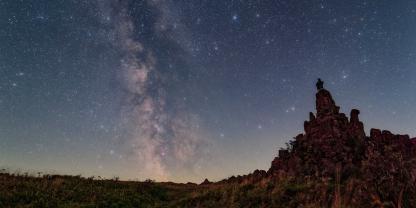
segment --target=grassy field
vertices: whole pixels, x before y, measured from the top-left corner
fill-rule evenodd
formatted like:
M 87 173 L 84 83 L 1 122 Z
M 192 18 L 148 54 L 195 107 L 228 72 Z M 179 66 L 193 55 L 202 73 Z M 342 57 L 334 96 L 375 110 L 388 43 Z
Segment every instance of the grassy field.
M 227 207 L 232 208 L 247 207 L 273 207 L 277 208 L 296 207 L 332 207 L 336 193 L 341 200 L 342 207 L 398 207 L 397 197 L 390 198 L 367 183 L 357 178 L 352 178 L 337 184 L 332 178 L 322 179 L 304 179 L 300 180 L 289 176 L 256 178 L 244 177 L 238 181 L 227 181 L 205 185 L 167 183 L 158 183 L 151 181 L 142 182 L 94 179 L 74 176 L 45 175 L 40 177 L 0 173 L 0 207 L 105 207 L 136 207 L 140 208 L 151 207 L 180 207 L 186 208 L 209 207 Z M 414 201 L 413 190 L 406 190 L 403 196 L 403 202 L 401 207 L 413 207 Z M 394 188 L 390 186 L 385 193 L 391 194 Z M 340 192 L 335 191 L 338 185 Z
M 251 181 L 244 181 L 228 183 L 217 183 L 206 185 L 166 183 L 158 183 L 151 181 L 140 182 L 130 181 L 104 180 L 74 176 L 46 175 L 38 177 L 5 173 L 0 173 L 0 207 L 292 207 L 296 207 L 296 205 L 291 205 L 290 195 L 298 191 L 302 191 L 306 186 L 290 184 L 283 181 L 278 182 L 268 178 L 260 179 L 255 182 Z
M 36 177 L 25 175 L 16 175 L 5 173 L 0 173 L 0 207 L 168 207 L 180 199 L 184 198 L 197 188 L 197 185 L 167 183 L 141 182 L 110 180 L 99 180 L 91 178 L 83 178 L 79 176 L 67 176 L 47 175 L 40 177 Z

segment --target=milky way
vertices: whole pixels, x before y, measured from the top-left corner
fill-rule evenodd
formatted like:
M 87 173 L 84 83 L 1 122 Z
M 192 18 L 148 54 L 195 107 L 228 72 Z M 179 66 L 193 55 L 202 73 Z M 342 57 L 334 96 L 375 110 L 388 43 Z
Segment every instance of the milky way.
M 164 88 L 164 83 L 170 81 L 171 77 L 164 76 L 158 69 L 157 60 L 151 49 L 146 48 L 136 39 L 134 34 L 139 32 L 140 28 L 136 28 L 128 9 L 128 2 L 108 1 L 99 3 L 102 10 L 101 18 L 110 18 L 110 33 L 114 34 L 115 39 L 108 39 L 120 51 L 120 68 L 117 70 L 120 76 L 120 83 L 126 92 L 122 114 L 122 124 L 129 133 L 124 139 L 132 152 L 137 164 L 131 164 L 139 167 L 140 176 L 159 180 L 169 180 L 171 169 L 182 168 L 192 173 L 195 164 L 202 159 L 203 154 L 209 146 L 200 136 L 198 118 L 185 110 L 176 107 L 168 109 L 165 105 L 174 105 L 165 98 L 167 92 Z M 145 2 L 159 13 L 153 28 L 157 34 L 170 33 L 165 29 L 171 26 L 168 19 L 171 15 L 164 2 L 154 1 Z M 175 42 L 177 38 L 173 38 L 169 41 Z M 204 143 L 205 150 L 200 149 Z
M 408 0 L 392 1 L 325 1 L 321 0 L 289 1 L 189 1 L 151 0 L 131 1 L 101 0 L 83 1 L 79 0 L 29 1 L 0 0 L 0 169 L 56 172 L 65 174 L 100 175 L 104 177 L 118 176 L 124 179 L 150 179 L 199 182 L 205 178 L 215 180 L 238 174 L 245 174 L 255 169 L 267 169 L 278 148 L 303 130 L 303 122 L 314 108 L 314 83 L 318 77 L 322 78 L 344 113 L 358 107 L 367 132 L 372 127 L 388 129 L 394 132 L 415 135 L 416 111 L 415 107 L 416 75 L 416 2 Z

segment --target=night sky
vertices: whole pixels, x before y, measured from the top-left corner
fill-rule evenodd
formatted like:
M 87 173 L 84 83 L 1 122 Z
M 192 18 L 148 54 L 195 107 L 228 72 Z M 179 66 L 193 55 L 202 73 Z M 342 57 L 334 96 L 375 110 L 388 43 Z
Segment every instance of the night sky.
M 200 182 L 205 178 L 216 180 L 239 174 L 246 174 L 256 169 L 268 169 L 279 148 L 303 130 L 303 123 L 315 106 L 315 82 L 318 77 L 322 78 L 343 112 L 349 115 L 351 108 L 359 108 L 367 132 L 374 127 L 416 136 L 416 0 L 342 1 L 306 0 L 267 0 L 263 1 L 247 0 L 174 0 L 90 0 L 0 0 L 0 167 L 11 171 L 74 174 L 142 180 L 147 179 Z

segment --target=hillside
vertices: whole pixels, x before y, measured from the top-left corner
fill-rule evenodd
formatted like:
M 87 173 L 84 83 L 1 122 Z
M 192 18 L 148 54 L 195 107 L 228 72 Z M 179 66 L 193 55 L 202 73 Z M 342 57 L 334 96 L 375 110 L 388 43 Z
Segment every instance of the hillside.
M 151 182 L 130 182 L 111 180 L 96 180 L 72 176 L 46 176 L 40 177 L 20 176 L 4 173 L 0 174 L 0 207 L 7 207 L 200 207 L 398 207 L 416 207 L 416 138 L 411 139 L 408 135 L 396 135 L 387 130 L 371 129 L 369 137 L 364 133 L 364 125 L 359 119 L 359 110 L 352 108 L 349 119 L 337 106 L 329 91 L 319 86 L 316 96 L 316 112 L 309 115 L 309 120 L 304 122 L 304 133 L 299 134 L 291 141 L 286 149 L 279 150 L 278 156 L 273 160 L 269 171 L 257 170 L 246 176 L 236 176 L 213 183 L 206 180 L 201 185 L 191 184 L 159 183 Z

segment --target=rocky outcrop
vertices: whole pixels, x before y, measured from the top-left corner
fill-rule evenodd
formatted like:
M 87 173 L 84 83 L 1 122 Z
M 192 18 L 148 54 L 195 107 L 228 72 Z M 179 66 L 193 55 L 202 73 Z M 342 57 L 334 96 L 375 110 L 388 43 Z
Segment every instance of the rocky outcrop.
M 311 112 L 309 116 L 309 120 L 304 122 L 304 133 L 296 136 L 292 144 L 294 149 L 289 154 L 288 150 L 279 150 L 279 156 L 274 159 L 268 173 L 275 173 L 281 171 L 292 173 L 299 171 L 299 167 L 306 167 L 308 173 L 316 175 L 330 175 L 334 173 L 336 165 L 340 163 L 342 167 L 347 168 L 353 166 L 357 160 L 355 151 L 360 151 L 351 146 L 351 144 L 357 144 L 356 147 L 361 147 L 365 142 L 364 124 L 359 119 L 359 110 L 353 109 L 350 114 L 350 119 L 347 118 L 345 114 L 339 112 L 340 108 L 333 99 L 329 91 L 322 89 L 316 93 L 316 115 Z
M 207 178 L 199 185 L 208 185 L 212 183 L 213 182 L 210 182 Z
M 247 184 L 256 183 L 268 177 L 269 176 L 267 172 L 264 170 L 255 170 L 254 172 L 247 175 L 242 175 L 232 176 L 227 179 L 222 180 L 216 183 L 225 184 L 235 183 L 242 184 Z
M 287 176 L 294 179 L 298 183 L 308 184 L 311 180 L 317 182 L 317 188 L 302 193 L 298 196 L 308 196 L 320 199 L 319 206 L 326 207 L 330 204 L 341 204 L 340 199 L 343 198 L 343 204 L 347 204 L 352 207 L 377 206 L 383 202 L 390 207 L 416 207 L 416 138 L 411 138 L 407 135 L 394 134 L 387 130 L 371 129 L 369 137 L 365 134 L 364 125 L 359 119 L 360 110 L 352 109 L 348 118 L 345 114 L 340 112 L 340 108 L 336 104 L 329 91 L 319 86 L 316 95 L 316 113 L 309 112 L 309 120 L 304 122 L 304 132 L 295 137 L 288 149 L 280 149 L 277 157 L 272 161 L 271 166 L 267 173 L 271 177 L 281 178 Z M 331 184 L 337 187 L 336 191 L 328 194 L 328 188 Z M 408 205 L 403 206 L 404 202 Z
M 325 89 L 320 89 L 316 95 L 316 103 L 317 117 L 323 117 L 327 115 L 331 115 L 338 114 L 339 112 L 339 106 L 336 106 L 336 105 L 330 93 L 330 92 Z
M 279 150 L 279 154 L 272 162 L 271 167 L 267 173 L 272 175 L 287 174 L 298 175 L 300 174 L 313 176 L 330 177 L 334 176 L 337 167 L 341 167 L 341 171 L 344 175 L 353 174 L 359 170 L 365 157 L 371 157 L 371 152 L 376 149 L 381 150 L 380 148 L 388 144 L 392 144 L 398 152 L 402 154 L 405 159 L 412 156 L 416 139 L 410 139 L 408 135 L 395 135 L 390 132 L 385 130 L 371 129 L 369 138 L 365 133 L 364 125 L 359 119 L 360 110 L 354 109 L 351 110 L 349 119 L 344 113 L 340 113 L 340 107 L 337 106 L 330 92 L 325 89 L 319 89 L 316 95 L 316 114 L 311 112 L 308 120 L 304 122 L 304 133 L 298 135 L 291 143 L 291 148 Z

